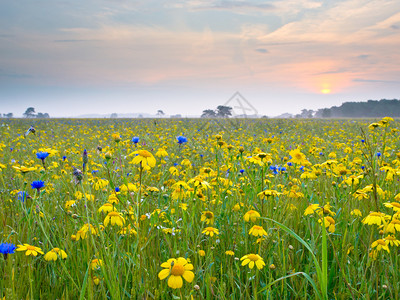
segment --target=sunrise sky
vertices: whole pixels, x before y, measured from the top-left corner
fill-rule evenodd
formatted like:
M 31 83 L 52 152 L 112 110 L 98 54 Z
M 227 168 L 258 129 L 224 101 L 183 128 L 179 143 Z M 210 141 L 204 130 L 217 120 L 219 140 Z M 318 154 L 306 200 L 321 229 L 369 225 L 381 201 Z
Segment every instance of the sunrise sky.
M 0 0 L 0 113 L 12 112 L 20 117 L 29 105 L 35 107 L 36 111 L 47 112 L 53 117 L 65 117 L 93 113 L 156 113 L 159 108 L 167 114 L 200 115 L 202 111 L 225 103 L 237 90 L 263 115 L 274 116 L 285 112 L 299 113 L 302 108 L 315 109 L 339 105 L 343 102 L 400 98 L 400 0 L 342 0 L 218 1 L 214 0 L 196 1 L 151 1 L 93 0 L 75 1 L 38 0 Z

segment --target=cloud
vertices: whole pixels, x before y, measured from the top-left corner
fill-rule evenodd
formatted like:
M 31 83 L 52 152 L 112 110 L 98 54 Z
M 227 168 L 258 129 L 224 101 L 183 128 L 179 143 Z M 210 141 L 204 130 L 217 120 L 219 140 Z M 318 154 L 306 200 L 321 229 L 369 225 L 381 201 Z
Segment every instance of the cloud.
M 15 72 L 11 72 L 7 70 L 4 69 L 0 69 L 0 77 L 6 78 L 17 79 L 23 79 L 32 78 L 35 76 L 28 74 L 21 73 Z
M 70 43 L 89 42 L 98 41 L 100 40 L 86 39 L 88 40 L 78 39 L 66 39 L 62 40 L 54 40 L 55 43 Z
M 384 80 L 377 80 L 369 79 L 355 78 L 357 79 L 353 79 L 353 82 L 370 83 L 382 83 L 395 84 L 399 84 L 400 82 L 400 81 Z
M 267 49 L 263 48 L 259 48 L 254 50 L 260 53 L 264 53 L 262 54 L 267 53 L 269 52 Z

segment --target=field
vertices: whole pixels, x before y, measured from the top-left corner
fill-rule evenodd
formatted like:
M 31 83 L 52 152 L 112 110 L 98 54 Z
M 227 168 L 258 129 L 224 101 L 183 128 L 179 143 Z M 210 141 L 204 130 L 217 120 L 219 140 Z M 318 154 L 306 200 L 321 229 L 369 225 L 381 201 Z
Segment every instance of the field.
M 8 299 L 309 299 L 398 299 L 400 290 L 398 253 L 400 224 L 400 166 L 399 123 L 389 118 L 378 120 L 212 120 L 123 119 L 107 120 L 0 120 L 0 220 L 1 224 L 0 267 L 0 296 Z

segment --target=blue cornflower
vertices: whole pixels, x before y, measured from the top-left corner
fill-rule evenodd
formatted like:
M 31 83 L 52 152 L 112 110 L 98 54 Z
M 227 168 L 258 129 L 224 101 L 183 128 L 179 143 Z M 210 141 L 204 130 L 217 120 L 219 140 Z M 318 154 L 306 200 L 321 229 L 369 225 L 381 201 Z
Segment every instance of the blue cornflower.
M 178 143 L 179 145 L 180 143 L 180 145 L 187 142 L 187 138 L 183 136 L 179 136 L 177 137 Z
M 20 191 L 19 193 L 18 191 L 18 200 L 22 201 L 23 203 L 28 196 L 28 193 L 24 191 Z
M 272 170 L 275 175 L 278 174 L 277 167 L 278 166 L 270 166 L 270 170 Z
M 242 175 L 245 171 L 244 169 L 240 169 L 239 171 Z
M 9 243 L 1 243 L 0 246 L 0 253 L 3 254 L 5 259 L 7 259 L 7 255 L 9 254 L 13 254 L 16 248 L 17 247 L 13 244 Z
M 322 156 L 323 154 L 323 152 L 320 152 L 319 155 Z
M 366 141 L 363 139 L 361 139 L 361 142 L 364 143 Z
M 120 190 L 120 188 L 119 187 L 115 187 L 115 192 L 119 192 Z
M 36 153 L 37 158 L 42 160 L 42 161 L 49 156 L 49 153 L 47 152 L 40 152 Z
M 378 153 L 376 154 L 378 158 L 382 155 L 380 152 L 376 152 Z
M 43 188 L 45 186 L 44 181 L 40 180 L 36 181 L 34 181 L 31 183 L 32 189 L 37 189 L 38 191 L 39 192 L 41 188 Z
M 136 144 L 139 142 L 139 137 L 133 137 L 132 140 L 133 143 Z
M 178 167 L 178 163 L 174 163 L 175 168 L 177 165 Z
M 364 170 L 365 168 L 365 166 L 361 166 L 361 169 Z
M 288 162 L 287 164 L 288 166 L 292 166 L 293 165 L 292 162 Z
M 62 159 L 64 161 L 68 158 L 65 156 L 63 156 Z
M 304 171 L 304 166 L 302 166 L 298 169 L 302 172 Z

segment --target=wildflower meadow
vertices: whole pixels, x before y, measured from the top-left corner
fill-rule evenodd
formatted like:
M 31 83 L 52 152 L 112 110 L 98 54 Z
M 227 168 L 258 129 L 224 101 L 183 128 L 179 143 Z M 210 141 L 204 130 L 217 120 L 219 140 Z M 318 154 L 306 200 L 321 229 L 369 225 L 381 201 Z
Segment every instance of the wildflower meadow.
M 400 299 L 398 248 L 400 244 L 400 163 L 399 122 L 390 118 L 378 120 L 178 119 L 75 119 L 31 120 L 13 119 L 0 121 L 0 219 L 1 225 L 0 256 L 0 299 L 13 299 Z

